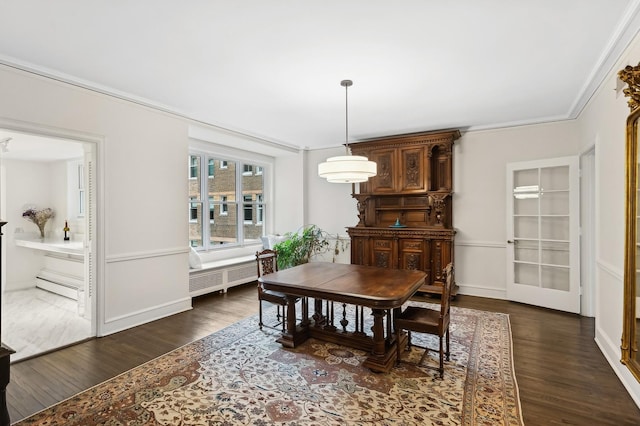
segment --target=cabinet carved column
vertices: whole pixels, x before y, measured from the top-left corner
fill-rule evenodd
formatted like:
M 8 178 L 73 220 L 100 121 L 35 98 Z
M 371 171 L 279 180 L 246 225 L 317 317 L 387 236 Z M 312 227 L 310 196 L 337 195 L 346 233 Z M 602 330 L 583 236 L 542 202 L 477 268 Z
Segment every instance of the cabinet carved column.
M 442 283 L 442 269 L 454 259 L 453 196 L 453 144 L 460 136 L 458 129 L 384 137 L 350 144 L 353 155 L 363 155 L 376 162 L 378 171 L 376 176 L 354 188 L 353 197 L 357 200 L 358 224 L 347 229 L 351 239 L 351 263 L 397 269 L 410 269 L 421 270 L 427 273 L 426 283 L 419 291 L 430 293 L 441 293 Z M 454 284 L 453 295 L 458 290 Z

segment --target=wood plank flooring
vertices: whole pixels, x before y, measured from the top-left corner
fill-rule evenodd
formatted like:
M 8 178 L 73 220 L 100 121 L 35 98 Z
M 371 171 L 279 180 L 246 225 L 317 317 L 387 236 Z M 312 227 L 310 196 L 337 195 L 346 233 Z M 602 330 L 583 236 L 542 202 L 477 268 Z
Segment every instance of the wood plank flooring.
M 510 314 L 514 346 L 514 361 L 525 425 L 640 425 L 640 411 L 626 391 L 594 343 L 594 319 L 577 316 L 506 301 L 458 295 L 453 305 Z M 257 312 L 257 298 L 255 285 L 251 283 L 230 289 L 226 294 L 212 294 L 194 298 L 193 310 L 98 339 L 94 339 L 48 354 L 13 364 L 7 398 L 11 420 L 16 421 L 176 348 L 214 332 Z

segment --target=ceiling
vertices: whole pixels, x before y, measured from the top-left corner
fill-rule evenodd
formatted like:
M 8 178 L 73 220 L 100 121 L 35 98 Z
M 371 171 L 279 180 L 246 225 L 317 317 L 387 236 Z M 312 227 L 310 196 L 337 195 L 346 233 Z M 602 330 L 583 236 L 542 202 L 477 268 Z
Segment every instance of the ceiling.
M 82 0 L 4 0 L 0 6 L 0 63 L 45 75 L 149 105 L 201 122 L 240 132 L 286 146 L 313 149 L 341 146 L 345 141 L 345 89 L 339 85 L 344 78 L 355 81 L 348 93 L 350 142 L 378 136 L 450 128 L 483 129 L 575 118 L 640 27 L 639 0 L 537 0 L 533 1 L 479 0 L 436 1 L 416 0 L 322 0 L 292 1 L 150 0 L 89 2 Z

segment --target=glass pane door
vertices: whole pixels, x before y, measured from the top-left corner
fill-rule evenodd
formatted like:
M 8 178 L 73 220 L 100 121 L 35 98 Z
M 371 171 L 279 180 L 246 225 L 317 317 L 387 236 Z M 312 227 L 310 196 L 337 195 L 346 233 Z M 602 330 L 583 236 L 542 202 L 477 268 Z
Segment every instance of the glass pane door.
M 578 212 L 579 200 L 578 157 L 571 157 L 531 162 L 509 164 L 508 169 L 508 224 L 507 228 L 508 248 L 507 294 L 509 299 L 526 303 L 574 312 L 579 312 L 579 243 Z

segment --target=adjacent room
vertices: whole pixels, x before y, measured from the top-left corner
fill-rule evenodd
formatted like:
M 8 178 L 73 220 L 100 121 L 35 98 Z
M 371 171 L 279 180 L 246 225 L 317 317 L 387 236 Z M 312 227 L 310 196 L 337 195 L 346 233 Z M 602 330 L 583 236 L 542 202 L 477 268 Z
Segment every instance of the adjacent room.
M 640 281 L 638 277 L 638 122 L 640 109 L 640 1 L 490 2 L 363 1 L 248 2 L 40 2 L 11 0 L 0 6 L 0 277 L 0 424 L 509 424 L 640 424 Z

